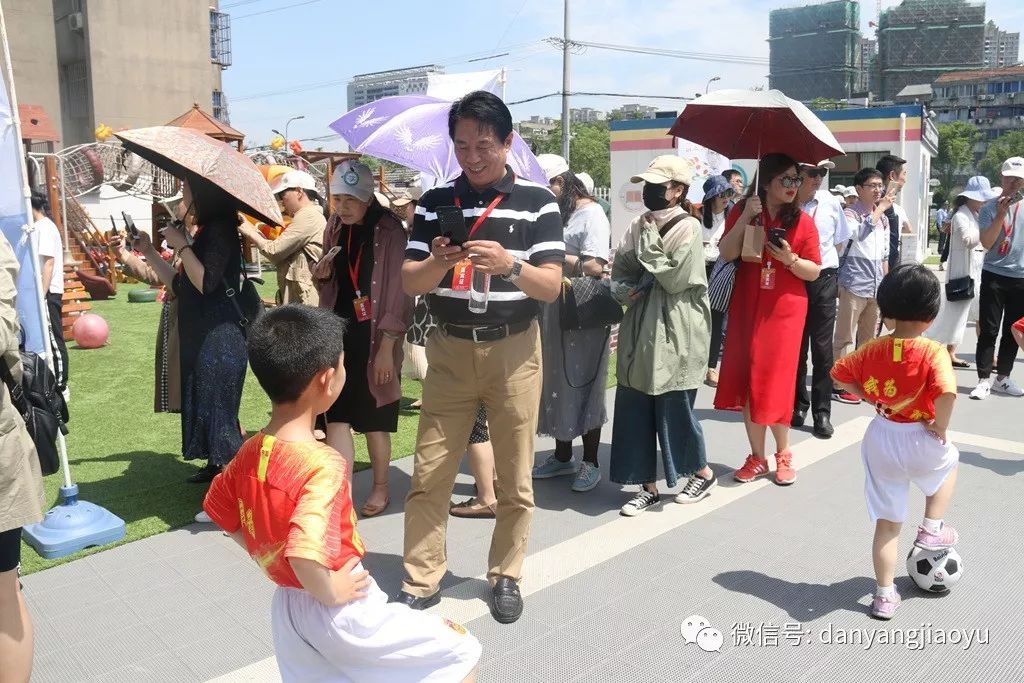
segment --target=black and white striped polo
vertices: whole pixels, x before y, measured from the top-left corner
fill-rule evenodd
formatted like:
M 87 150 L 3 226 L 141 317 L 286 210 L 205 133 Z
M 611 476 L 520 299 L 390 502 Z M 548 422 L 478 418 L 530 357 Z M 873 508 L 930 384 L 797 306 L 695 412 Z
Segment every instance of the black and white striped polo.
M 439 235 L 436 207 L 455 205 L 455 197 L 459 199 L 469 228 L 499 193 L 507 194 L 472 238 L 498 242 L 512 254 L 536 266 L 547 263 L 563 263 L 565 254 L 562 220 L 556 201 L 547 187 L 518 177 L 507 166 L 505 176 L 492 187 L 478 193 L 469 184 L 463 175 L 451 183 L 431 190 L 424 194 L 417 206 L 413 229 L 406 251 L 406 259 L 421 261 L 429 257 L 431 241 Z M 513 284 L 500 277 L 492 277 L 487 311 L 479 315 L 468 310 L 469 292 L 452 290 L 453 271 L 449 271 L 429 296 L 430 311 L 443 323 L 470 325 L 492 325 L 518 322 L 536 317 L 539 312 L 539 304 Z

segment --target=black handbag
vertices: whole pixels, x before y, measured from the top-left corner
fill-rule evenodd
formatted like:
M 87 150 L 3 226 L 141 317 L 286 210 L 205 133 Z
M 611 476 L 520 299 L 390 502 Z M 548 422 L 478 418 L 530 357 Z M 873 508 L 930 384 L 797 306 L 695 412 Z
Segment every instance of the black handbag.
M 949 280 L 945 285 L 945 292 L 947 301 L 954 302 L 969 300 L 975 298 L 975 284 L 972 276 L 966 276 Z
M 68 410 L 62 394 L 58 389 L 55 376 L 42 358 L 34 353 L 22 351 L 21 356 L 23 370 L 21 385 L 15 381 L 6 360 L 0 360 L 0 374 L 9 391 L 12 403 L 24 420 L 26 428 L 35 445 L 43 476 L 56 473 L 60 468 L 57 444 L 58 432 L 67 435 Z
M 243 266 L 242 271 L 244 279 L 240 287 L 236 289 L 230 286 L 226 279 L 224 281 L 225 291 L 239 318 L 239 323 L 244 331 L 253 322 L 265 312 L 265 305 L 254 284 L 262 281 L 256 278 L 249 278 Z
M 562 291 L 559 300 L 559 313 L 560 325 L 563 330 L 593 329 L 618 324 L 623 319 L 623 308 L 613 296 L 608 281 L 598 277 L 584 276 L 571 278 L 563 278 Z

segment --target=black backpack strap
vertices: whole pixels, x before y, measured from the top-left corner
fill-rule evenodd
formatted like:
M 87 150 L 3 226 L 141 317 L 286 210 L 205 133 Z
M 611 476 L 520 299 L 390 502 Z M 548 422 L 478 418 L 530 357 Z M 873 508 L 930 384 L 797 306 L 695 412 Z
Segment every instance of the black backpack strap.
M 6 358 L 0 359 L 0 376 L 7 387 L 13 404 L 20 414 L 24 416 L 28 409 L 27 400 L 24 394 L 24 390 L 20 383 L 16 382 L 14 379 Z

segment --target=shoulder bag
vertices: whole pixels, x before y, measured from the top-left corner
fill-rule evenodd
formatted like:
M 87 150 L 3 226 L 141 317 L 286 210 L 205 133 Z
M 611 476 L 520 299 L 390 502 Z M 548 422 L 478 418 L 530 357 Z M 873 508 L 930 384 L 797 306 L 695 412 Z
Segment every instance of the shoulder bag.
M 970 275 L 950 280 L 945 284 L 945 293 L 947 301 L 954 302 L 970 300 L 975 297 L 975 285 L 974 280 Z
M 58 432 L 66 435 L 68 431 L 66 425 L 69 419 L 68 409 L 52 372 L 42 358 L 34 353 L 22 351 L 21 355 L 23 371 L 21 384 L 16 383 L 5 359 L 0 359 L 0 374 L 9 391 L 12 403 L 23 419 L 27 430 L 34 444 L 39 459 L 41 471 L 44 476 L 56 473 L 60 467 L 57 445 Z

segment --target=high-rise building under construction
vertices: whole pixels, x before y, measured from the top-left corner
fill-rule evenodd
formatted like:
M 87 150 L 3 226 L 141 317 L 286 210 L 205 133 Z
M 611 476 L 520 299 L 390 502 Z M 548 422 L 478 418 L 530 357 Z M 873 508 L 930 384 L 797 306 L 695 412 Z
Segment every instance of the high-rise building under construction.
M 857 90 L 861 81 L 860 56 L 860 19 L 858 3 L 852 0 L 837 0 L 821 4 L 772 10 L 769 15 L 770 87 L 781 90 L 794 99 L 808 101 L 818 98 L 847 99 Z
M 986 27 L 984 2 L 973 2 L 965 0 L 903 0 L 899 5 L 883 11 L 878 22 L 878 96 L 884 100 L 891 100 L 907 85 L 932 84 L 941 74 L 953 71 L 982 68 L 984 61 L 984 46 Z

